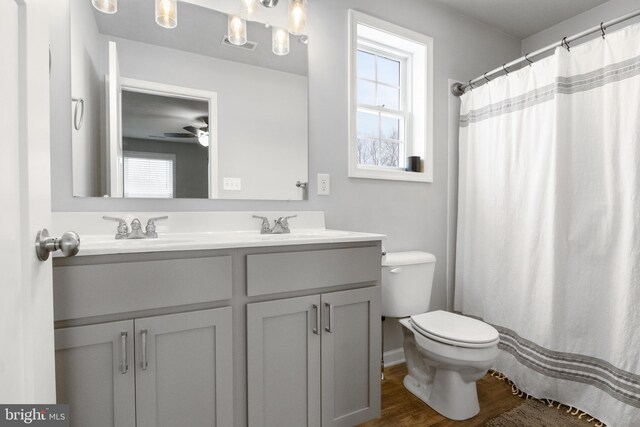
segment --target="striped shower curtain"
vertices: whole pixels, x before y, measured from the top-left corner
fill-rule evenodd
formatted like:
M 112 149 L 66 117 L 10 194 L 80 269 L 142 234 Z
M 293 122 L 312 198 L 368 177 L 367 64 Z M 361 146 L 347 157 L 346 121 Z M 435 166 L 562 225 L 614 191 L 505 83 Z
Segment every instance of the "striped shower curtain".
M 460 119 L 460 178 L 455 303 L 455 309 L 493 324 L 500 332 L 502 350 L 495 367 L 529 395 L 558 401 L 590 414 L 611 426 L 640 426 L 640 25 L 634 25 L 569 49 L 558 47 L 553 55 L 463 94 Z

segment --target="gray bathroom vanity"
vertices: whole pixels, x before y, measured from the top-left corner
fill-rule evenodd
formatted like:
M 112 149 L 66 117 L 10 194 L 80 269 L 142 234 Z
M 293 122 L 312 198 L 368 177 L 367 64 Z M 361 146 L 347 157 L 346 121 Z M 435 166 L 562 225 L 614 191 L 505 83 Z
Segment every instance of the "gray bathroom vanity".
M 297 243 L 295 239 L 276 246 L 269 244 L 210 249 L 100 254 L 53 259 L 57 401 L 69 404 L 72 426 L 103 426 L 352 426 L 380 415 L 380 364 L 381 345 L 380 312 L 381 237 L 328 243 Z

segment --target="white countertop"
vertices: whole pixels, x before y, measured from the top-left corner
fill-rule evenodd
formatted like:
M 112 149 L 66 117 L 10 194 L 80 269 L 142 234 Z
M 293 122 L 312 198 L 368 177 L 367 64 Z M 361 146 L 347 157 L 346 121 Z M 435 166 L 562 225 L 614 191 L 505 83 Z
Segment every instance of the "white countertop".
M 164 234 L 158 233 L 158 238 L 152 239 L 128 239 L 116 240 L 113 235 L 109 236 L 99 235 L 89 235 L 81 237 L 80 251 L 76 256 L 104 255 L 111 254 L 198 250 L 273 246 L 357 242 L 384 240 L 386 235 L 325 229 L 294 230 L 289 234 L 261 234 L 257 231 L 217 232 L 203 233 L 184 233 Z M 60 252 L 55 252 L 53 257 L 62 257 Z
M 116 240 L 115 235 L 117 223 L 102 220 L 102 214 L 94 213 L 53 213 L 52 235 L 56 236 L 67 230 L 73 230 L 80 234 L 80 252 L 75 256 L 82 256 L 135 253 L 198 250 L 295 245 L 360 242 L 384 240 L 387 236 L 380 234 L 325 229 L 324 212 L 227 212 L 223 213 L 168 213 L 169 220 L 157 223 L 158 239 L 128 239 Z M 299 214 L 298 218 L 290 220 L 291 234 L 260 234 L 259 230 L 261 221 L 251 217 L 252 214 L 262 215 L 272 218 L 294 214 Z M 147 218 L 158 215 L 160 213 L 120 213 L 110 212 L 105 215 L 122 217 L 129 221 L 134 217 L 139 218 L 144 225 Z M 61 252 L 54 252 L 53 257 L 61 257 Z

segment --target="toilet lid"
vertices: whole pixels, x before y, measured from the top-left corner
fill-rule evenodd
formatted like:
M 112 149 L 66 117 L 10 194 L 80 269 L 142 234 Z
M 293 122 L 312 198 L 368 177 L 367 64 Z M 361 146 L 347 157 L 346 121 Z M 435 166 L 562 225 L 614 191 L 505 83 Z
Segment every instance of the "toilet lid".
M 499 334 L 497 330 L 490 325 L 479 320 L 464 316 L 444 311 L 435 311 L 411 316 L 411 323 L 419 333 L 429 338 L 448 344 L 464 347 L 488 347 L 495 344 L 499 341 Z

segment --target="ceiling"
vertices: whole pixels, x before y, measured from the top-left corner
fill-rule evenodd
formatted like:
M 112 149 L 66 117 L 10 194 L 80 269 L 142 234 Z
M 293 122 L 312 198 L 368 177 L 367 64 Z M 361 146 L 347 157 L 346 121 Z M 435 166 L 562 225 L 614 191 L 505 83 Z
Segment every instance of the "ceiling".
M 187 126 L 194 126 L 198 128 L 205 125 L 199 118 L 208 115 L 208 101 L 172 97 L 127 91 L 123 90 L 122 95 L 122 131 L 123 137 L 128 138 L 146 139 L 198 144 L 197 138 L 175 138 L 165 137 L 163 133 L 187 133 L 182 127 Z
M 436 0 L 436 1 L 498 29 L 519 39 L 524 39 L 565 20 L 606 2 L 609 0 Z

